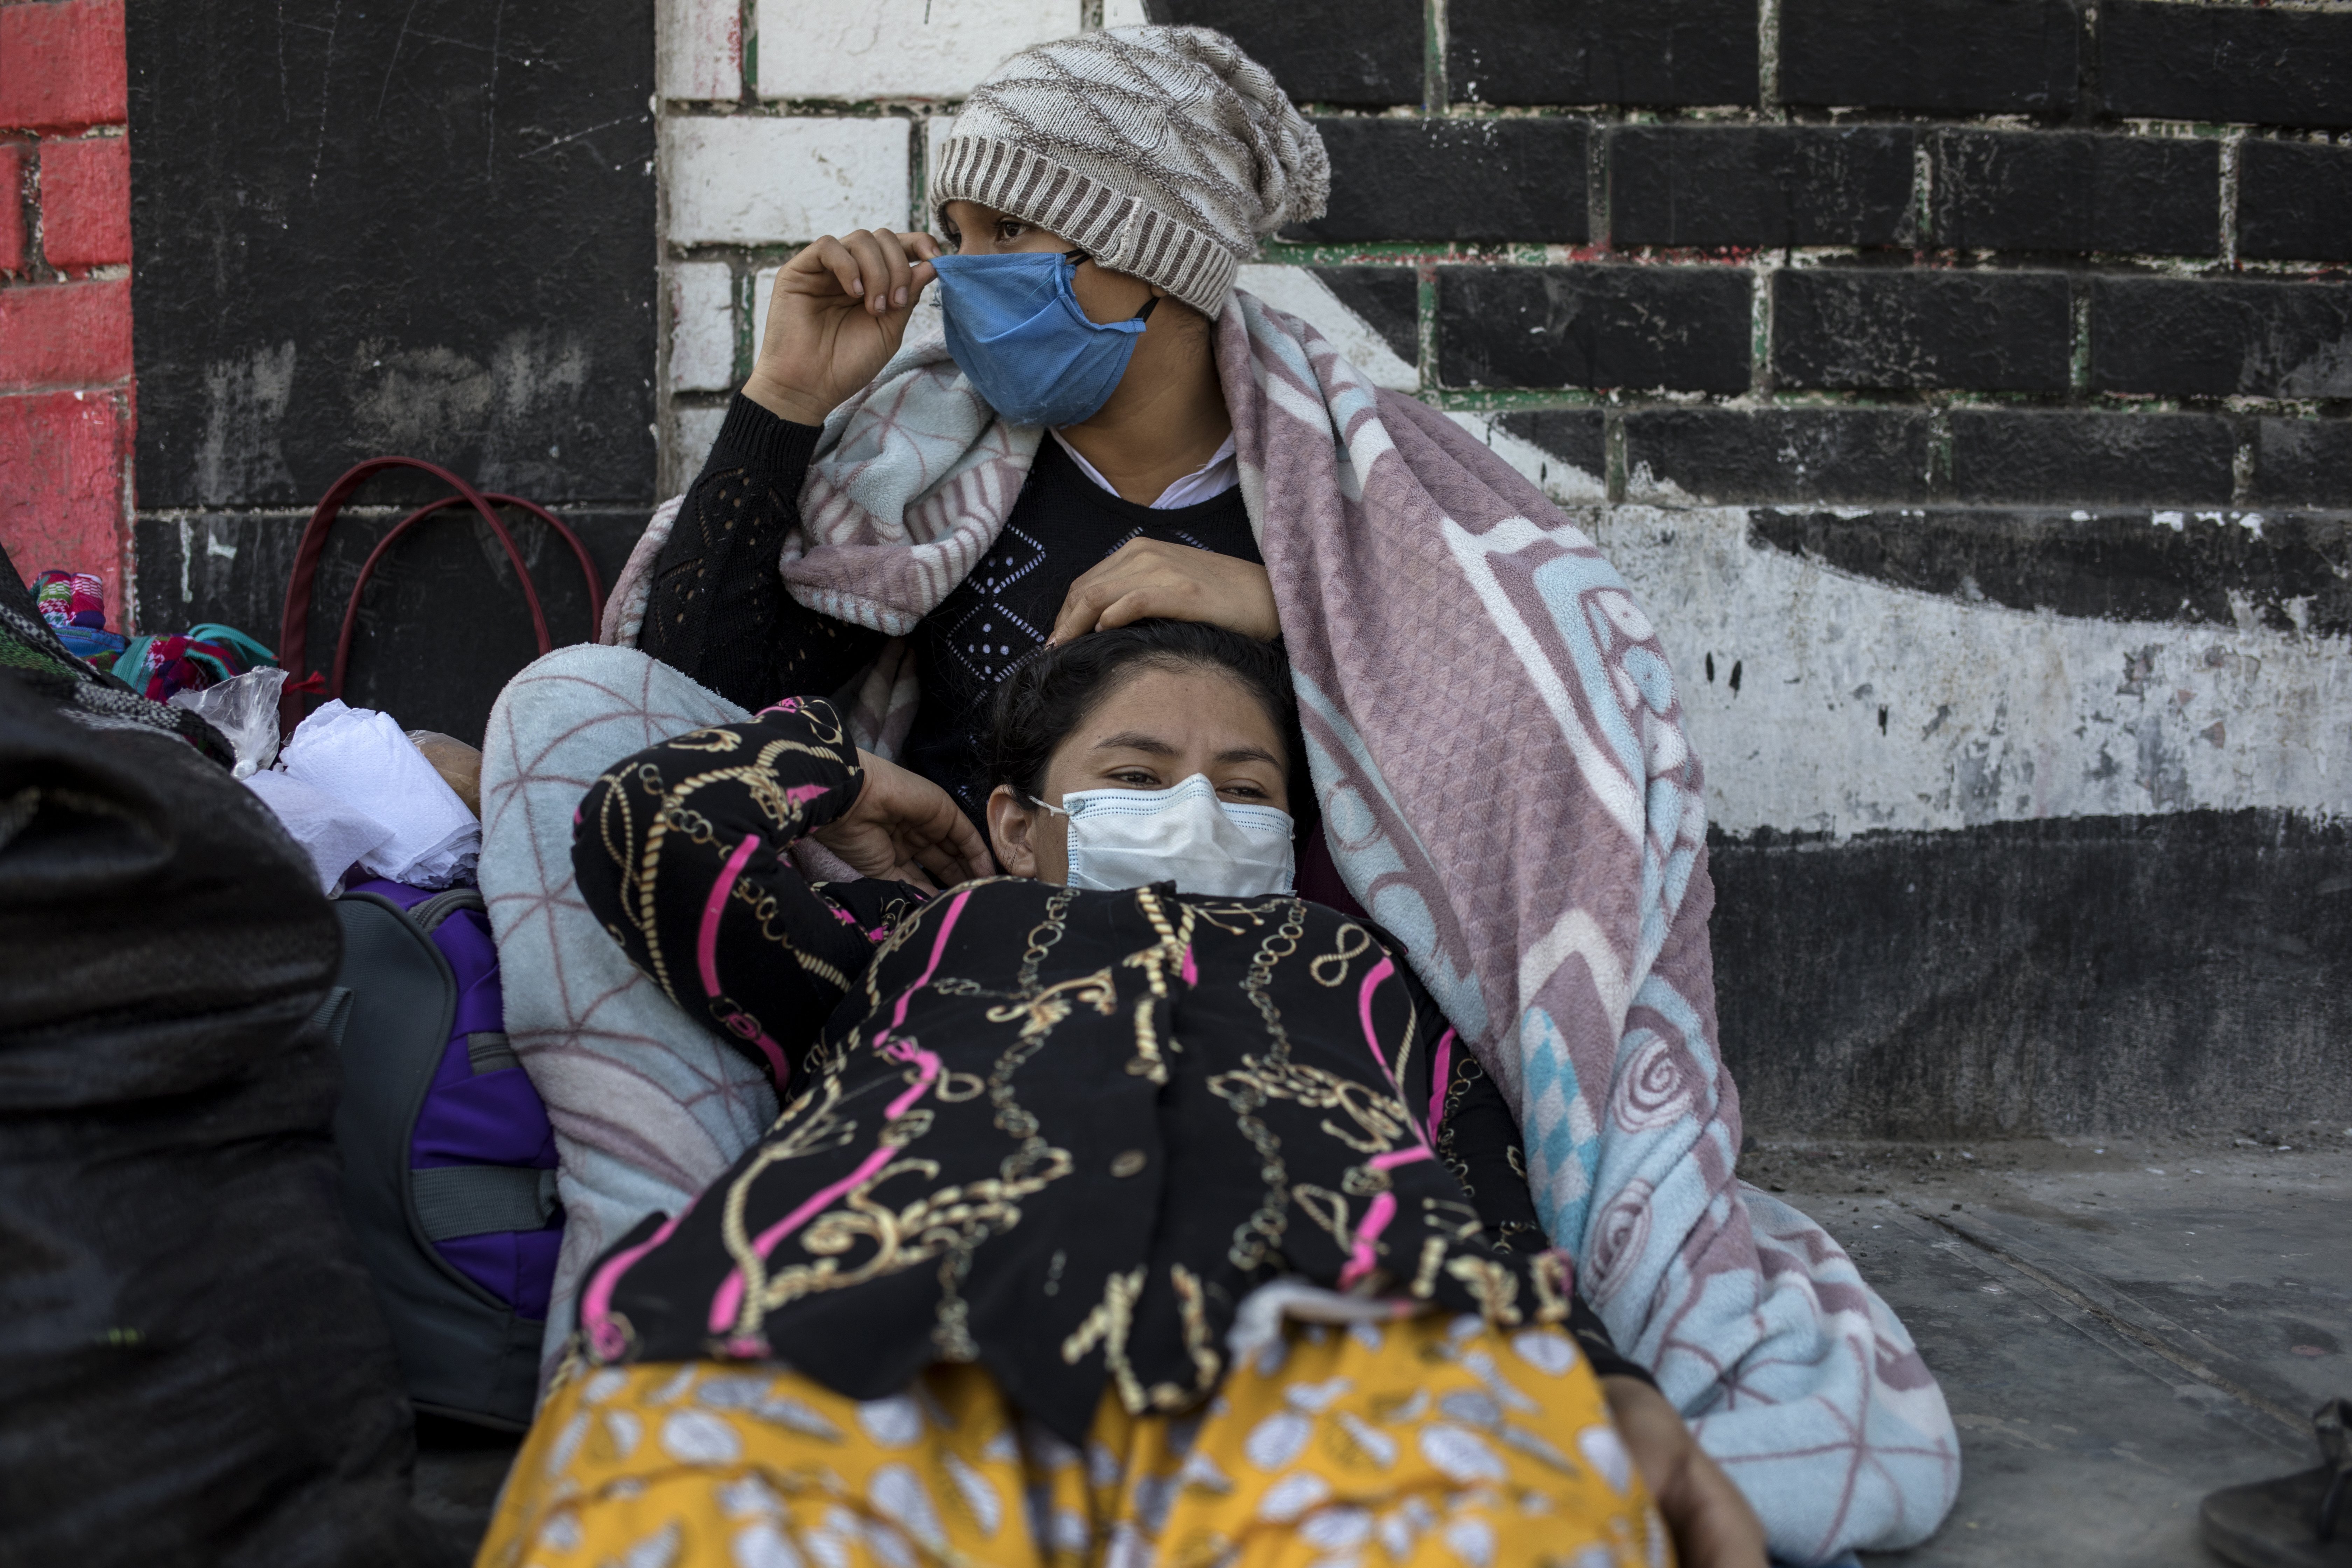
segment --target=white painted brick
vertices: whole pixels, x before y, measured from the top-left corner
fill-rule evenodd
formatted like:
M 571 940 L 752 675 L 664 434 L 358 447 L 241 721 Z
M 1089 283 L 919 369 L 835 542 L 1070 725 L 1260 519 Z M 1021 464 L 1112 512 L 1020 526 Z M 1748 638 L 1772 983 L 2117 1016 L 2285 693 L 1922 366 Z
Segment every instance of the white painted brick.
M 904 227 L 908 213 L 908 121 L 898 118 L 864 119 L 770 118 L 740 116 L 670 116 L 661 123 L 661 155 L 670 243 L 794 244 L 864 227 Z
M 751 322 L 751 332 L 755 362 L 759 347 L 762 341 L 773 294 L 774 285 L 781 268 L 768 268 L 761 270 L 755 275 Z
M 734 280 L 731 268 L 722 262 L 693 262 L 674 266 L 670 279 L 670 385 L 673 391 L 719 391 L 731 388 L 734 379 Z
M 741 29 L 739 0 L 660 0 L 656 19 L 656 84 L 661 97 L 693 100 L 735 100 L 741 91 Z
M 671 416 L 671 438 L 663 456 L 664 496 L 680 494 L 693 482 L 714 444 L 725 417 L 726 408 L 687 407 L 675 409 Z
M 758 91 L 763 98 L 845 100 L 961 98 L 986 73 L 1012 53 L 1079 30 L 1080 0 L 760 0 Z
M 1105 28 L 1147 25 L 1150 19 L 1146 13 L 1144 0 L 1104 0 L 1102 24 Z
M 1303 319 L 1319 330 L 1336 349 L 1378 386 L 1411 392 L 1419 388 L 1417 367 L 1395 353 L 1382 335 L 1349 308 L 1307 268 L 1288 266 L 1250 265 L 1240 268 L 1235 284 L 1276 309 Z

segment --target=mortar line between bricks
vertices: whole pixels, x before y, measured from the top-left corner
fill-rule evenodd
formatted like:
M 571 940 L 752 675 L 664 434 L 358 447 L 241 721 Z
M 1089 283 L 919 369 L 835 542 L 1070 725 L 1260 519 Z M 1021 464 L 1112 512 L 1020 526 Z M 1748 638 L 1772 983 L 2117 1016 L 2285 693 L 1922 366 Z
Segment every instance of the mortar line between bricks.
M 2227 132 L 2222 138 L 2220 156 L 2219 212 L 2221 269 L 2235 273 L 2239 268 L 2239 207 L 2241 168 L 2246 134 L 2242 128 Z
M 2094 349 L 2090 289 L 2086 283 L 2078 279 L 2069 282 L 2069 379 L 2068 400 L 2071 405 L 2079 405 L 2092 394 L 2092 366 Z
M 925 232 L 929 228 L 926 220 L 929 121 L 928 117 L 919 117 L 914 121 L 908 138 L 908 182 L 909 206 L 907 221 L 909 232 Z
M 2095 126 L 2102 103 L 2098 45 L 2099 21 L 2098 0 L 2091 0 L 2080 9 L 2075 105 L 2067 124 L 2087 129 Z
M 757 266 L 740 255 L 731 258 L 730 310 L 732 332 L 733 383 L 739 386 L 750 376 L 761 324 L 754 319 Z M 673 389 L 669 404 L 674 410 L 677 405 L 677 392 Z
M 757 84 L 758 44 L 757 19 L 758 0 L 740 0 L 739 18 L 739 103 L 754 104 L 758 103 Z
M 1586 139 L 1587 219 L 1589 245 L 1607 250 L 1614 247 L 1613 225 L 1611 210 L 1612 188 L 1609 158 L 1618 129 L 1614 123 L 1596 121 L 1590 124 Z
M 1444 116 L 1451 111 L 1450 92 L 1445 55 L 1448 38 L 1447 0 L 1423 0 L 1424 47 L 1423 113 L 1432 116 Z
M 2232 1380 L 2152 1331 L 2103 1305 L 2084 1292 L 1991 1241 L 1932 1212 L 1927 1213 L 1897 1205 L 1967 1244 L 1998 1259 L 2116 1332 L 2142 1346 L 2194 1378 L 2281 1423 L 2298 1438 L 2308 1436 L 2308 1419 Z
M 1436 269 L 1434 263 L 1424 263 L 1415 268 L 1418 395 L 1442 408 L 1444 404 L 1439 374 L 1439 341 Z

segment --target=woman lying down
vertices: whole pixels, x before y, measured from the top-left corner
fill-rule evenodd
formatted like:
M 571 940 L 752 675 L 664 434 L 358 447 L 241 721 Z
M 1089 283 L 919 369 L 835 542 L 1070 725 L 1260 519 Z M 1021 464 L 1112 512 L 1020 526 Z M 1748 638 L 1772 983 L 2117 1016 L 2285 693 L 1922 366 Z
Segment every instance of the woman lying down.
M 1206 625 L 1149 621 L 1051 649 L 1005 682 L 995 709 L 988 824 L 1005 877 L 929 889 L 989 864 L 967 820 L 938 787 L 856 750 L 827 703 L 801 699 L 648 749 L 600 777 L 582 805 L 573 853 L 583 896 L 635 962 L 678 1003 L 766 1064 L 787 1108 L 763 1139 L 682 1214 L 641 1226 L 589 1270 L 580 1299 L 584 1347 L 544 1405 L 481 1554 L 485 1564 L 958 1564 L 1658 1563 L 1675 1542 L 1685 1562 L 1761 1564 L 1761 1533 L 1741 1499 L 1575 1293 L 1573 1260 L 1543 1242 L 1507 1109 L 1382 932 L 1290 894 L 1293 782 L 1304 779 L 1287 673 L 1275 647 Z M 808 835 L 871 877 L 811 884 L 787 856 Z

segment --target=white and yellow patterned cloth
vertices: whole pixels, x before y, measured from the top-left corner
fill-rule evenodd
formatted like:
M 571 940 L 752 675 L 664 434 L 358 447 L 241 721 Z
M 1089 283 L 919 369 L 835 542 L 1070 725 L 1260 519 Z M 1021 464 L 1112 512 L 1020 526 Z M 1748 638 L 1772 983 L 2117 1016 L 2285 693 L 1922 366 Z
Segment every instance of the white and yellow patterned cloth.
M 1608 1417 L 1598 1382 L 1570 1336 L 1557 1330 L 1489 1331 L 1475 1319 L 1427 1315 L 1384 1326 L 1289 1326 L 1283 1339 L 1236 1368 L 1202 1412 L 1135 1417 L 1107 1396 L 1083 1452 L 1019 1418 L 981 1367 L 937 1365 L 904 1395 L 861 1404 L 796 1373 L 704 1362 L 581 1371 L 552 1392 L 525 1444 L 478 1562 L 479 1568 L 1656 1568 L 1672 1561 L 1669 1541 Z

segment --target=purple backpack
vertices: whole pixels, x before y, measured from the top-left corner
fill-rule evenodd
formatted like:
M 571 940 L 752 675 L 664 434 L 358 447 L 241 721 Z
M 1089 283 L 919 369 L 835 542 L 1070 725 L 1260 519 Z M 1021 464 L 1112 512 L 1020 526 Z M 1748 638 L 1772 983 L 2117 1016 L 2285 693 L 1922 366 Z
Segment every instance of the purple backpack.
M 470 887 L 436 892 L 376 879 L 352 883 L 336 905 L 346 952 L 322 1016 L 343 1058 L 343 1094 L 334 1126 L 345 1165 L 345 1204 L 393 1331 L 412 1402 L 417 1409 L 518 1431 L 529 1425 L 562 1220 L 555 1192 L 556 1149 L 547 1112 L 505 1036 L 498 961 L 480 893 Z

